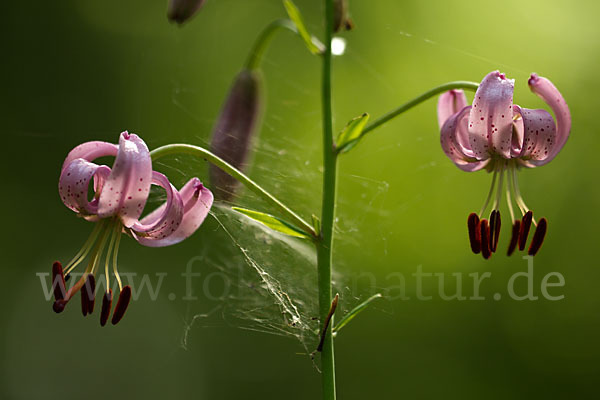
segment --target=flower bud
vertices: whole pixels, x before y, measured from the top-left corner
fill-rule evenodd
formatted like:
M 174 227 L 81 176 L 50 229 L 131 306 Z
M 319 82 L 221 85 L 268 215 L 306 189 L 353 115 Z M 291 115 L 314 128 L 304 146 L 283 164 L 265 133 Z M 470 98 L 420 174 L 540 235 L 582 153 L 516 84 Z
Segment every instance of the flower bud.
M 211 144 L 211 151 L 238 169 L 245 171 L 246 163 L 252 145 L 254 134 L 257 129 L 262 107 L 261 82 L 260 72 L 254 70 L 244 69 L 239 73 L 230 90 L 214 129 Z M 238 185 L 238 181 L 212 164 L 209 167 L 209 176 L 216 197 L 221 200 L 231 200 L 234 196 Z
M 348 4 L 348 0 L 334 0 L 334 32 L 338 32 L 342 30 L 349 30 L 353 29 L 354 25 L 349 15 Z
M 194 16 L 204 4 L 206 0 L 170 0 L 168 6 L 167 16 L 170 21 L 182 24 Z

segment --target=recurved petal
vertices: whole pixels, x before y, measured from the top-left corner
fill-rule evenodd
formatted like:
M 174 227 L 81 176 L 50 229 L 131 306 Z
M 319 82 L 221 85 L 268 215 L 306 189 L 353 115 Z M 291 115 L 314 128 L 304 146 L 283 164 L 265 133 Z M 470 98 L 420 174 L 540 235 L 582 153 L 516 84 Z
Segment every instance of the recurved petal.
M 103 182 L 110 174 L 110 168 L 106 166 L 100 166 L 80 158 L 71 161 L 63 170 L 59 179 L 59 193 L 63 202 L 68 208 L 85 216 L 97 214 L 98 208 L 98 195 L 99 191 L 95 191 L 94 197 L 92 201 L 88 201 L 88 190 L 91 179 L 95 176 L 97 181 L 95 186 L 101 190 Z
M 79 145 L 70 151 L 63 163 L 61 170 L 62 171 L 74 160 L 80 158 L 88 161 L 92 161 L 97 158 L 107 156 L 116 156 L 118 150 L 118 146 L 114 144 L 100 141 L 91 141 Z
M 103 218 L 115 215 L 119 216 L 124 226 L 130 228 L 140 217 L 147 199 L 152 179 L 152 166 L 149 151 L 145 143 L 137 135 L 123 132 L 119 140 L 119 149 L 110 175 L 106 181 L 100 196 L 98 208 L 98 215 Z
M 179 243 L 194 233 L 202 223 L 208 214 L 213 202 L 213 195 L 210 190 L 204 187 L 198 178 L 193 178 L 185 184 L 179 192 L 183 201 L 184 207 L 184 212 L 183 219 L 177 230 L 165 238 L 156 240 L 148 240 L 144 238 L 136 238 L 142 245 L 153 247 L 161 247 Z
M 140 221 L 133 224 L 131 230 L 138 241 L 143 244 L 150 241 L 163 239 L 177 230 L 181 223 L 184 212 L 184 205 L 180 194 L 163 174 L 153 171 L 153 176 L 152 183 L 163 188 L 165 190 L 167 198 L 164 203 Z
M 530 89 L 544 100 L 551 108 L 555 115 L 557 128 L 556 131 L 556 141 L 547 158 L 537 165 L 544 164 L 552 160 L 562 148 L 566 142 L 569 136 L 571 128 L 571 117 L 569 109 L 563 97 L 556 87 L 549 80 L 534 73 L 531 76 L 528 82 Z
M 466 119 L 471 107 L 469 106 L 464 108 L 459 112 L 447 119 L 441 129 L 440 141 L 443 150 L 448 157 L 461 169 L 468 172 L 476 171 L 484 167 L 488 163 L 489 159 L 483 160 L 478 160 L 472 157 L 470 152 L 467 152 L 465 148 L 459 144 L 458 136 L 460 131 L 460 126 L 466 123 Z
M 438 123 L 440 130 L 445 122 L 454 114 L 455 114 L 467 106 L 467 100 L 465 95 L 462 90 L 451 90 L 444 93 L 439 97 L 437 107 Z
M 547 111 L 540 109 L 526 109 L 515 105 L 514 110 L 520 117 L 522 124 L 523 140 L 520 153 L 519 158 L 523 159 L 525 165 L 530 166 L 536 166 L 540 163 L 545 163 L 556 144 L 556 130 L 554 121 L 552 117 Z
M 514 85 L 514 80 L 508 78 L 497 70 L 488 74 L 482 81 L 476 93 L 469 118 L 469 134 L 470 144 L 476 158 L 481 159 L 487 159 L 491 151 L 495 152 L 506 158 L 510 158 L 512 131 L 512 108 Z

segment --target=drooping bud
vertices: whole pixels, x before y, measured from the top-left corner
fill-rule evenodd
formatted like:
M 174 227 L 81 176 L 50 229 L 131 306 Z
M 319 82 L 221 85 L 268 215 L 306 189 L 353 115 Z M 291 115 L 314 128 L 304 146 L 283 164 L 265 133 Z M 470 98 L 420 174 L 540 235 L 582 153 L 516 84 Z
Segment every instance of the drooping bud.
M 125 313 L 131 298 L 131 287 L 128 285 L 121 290 L 113 315 L 111 322 L 114 326 L 121 320 Z
M 237 76 L 230 90 L 214 129 L 211 144 L 211 151 L 235 167 L 243 171 L 246 169 L 248 156 L 250 151 L 255 133 L 257 129 L 262 107 L 262 87 L 260 73 L 255 70 L 244 69 Z M 239 183 L 226 173 L 211 164 L 209 168 L 210 179 L 216 198 L 224 201 L 231 200 L 234 196 Z
M 204 4 L 206 0 L 170 0 L 168 5 L 167 16 L 169 21 L 177 23 L 181 25 L 182 24 L 194 16 Z
M 528 252 L 529 256 L 534 256 L 538 252 L 542 245 L 547 231 L 547 221 L 545 218 L 541 218 L 538 223 L 537 227 L 531 242 Z
M 471 248 L 474 254 L 480 253 L 481 249 L 481 243 L 480 226 L 479 228 L 480 221 L 478 215 L 475 213 L 471 213 L 468 217 L 468 222 L 467 220 L 469 237 Z
M 342 30 L 352 30 L 354 26 L 353 22 L 350 18 L 349 13 L 348 0 L 334 0 L 334 32 L 338 32 Z

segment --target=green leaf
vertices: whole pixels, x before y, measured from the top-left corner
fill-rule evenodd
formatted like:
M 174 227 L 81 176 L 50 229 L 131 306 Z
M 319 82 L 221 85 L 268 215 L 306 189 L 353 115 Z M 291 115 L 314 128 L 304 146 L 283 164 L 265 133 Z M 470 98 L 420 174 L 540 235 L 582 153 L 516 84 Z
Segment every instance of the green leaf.
M 339 153 L 347 152 L 357 144 L 361 137 L 362 132 L 368 121 L 370 116 L 367 112 L 362 115 L 351 120 L 346 126 L 338 135 L 336 142 L 337 147 Z
M 302 16 L 299 10 L 295 4 L 290 0 L 284 0 L 283 2 L 286 10 L 289 17 L 295 25 L 299 35 L 301 36 L 305 43 L 311 53 L 316 54 L 320 54 L 324 52 L 324 46 L 317 40 L 310 35 L 303 21 Z
M 232 209 L 256 221 L 261 223 L 266 226 L 276 231 L 293 237 L 304 238 L 310 238 L 307 234 L 300 229 L 289 223 L 271 215 L 257 211 L 236 207 L 232 207 Z
M 382 297 L 381 293 L 377 293 L 366 300 L 357 306 L 353 309 L 341 319 L 337 325 L 333 329 L 334 334 L 338 332 L 347 324 L 359 313 L 365 309 L 370 303 L 377 299 Z

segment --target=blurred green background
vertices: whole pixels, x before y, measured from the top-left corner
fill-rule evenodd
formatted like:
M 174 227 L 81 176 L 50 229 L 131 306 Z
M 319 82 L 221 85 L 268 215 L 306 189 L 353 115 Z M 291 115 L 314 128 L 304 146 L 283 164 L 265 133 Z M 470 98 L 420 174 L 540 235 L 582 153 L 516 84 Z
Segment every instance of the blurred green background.
M 340 130 L 347 120 L 368 110 L 374 118 L 433 86 L 451 80 L 478 80 L 497 68 L 516 80 L 515 103 L 531 108 L 546 106 L 526 88 L 531 71 L 550 78 L 565 96 L 573 116 L 572 135 L 558 158 L 545 167 L 520 173 L 522 195 L 537 215 L 549 218 L 549 234 L 535 262 L 534 288 L 538 297 L 541 279 L 547 272 L 561 272 L 567 285 L 550 291 L 565 296 L 563 301 L 492 299 L 494 292 L 504 293 L 510 276 L 528 267 L 520 255 L 505 257 L 508 221 L 501 237 L 500 252 L 487 262 L 469 252 L 465 224 L 467 214 L 480 208 L 491 178 L 486 172 L 463 173 L 441 151 L 433 100 L 382 127 L 341 160 L 335 265 L 339 281 L 352 282 L 341 300 L 349 304 L 399 282 L 390 278 L 399 272 L 407 277 L 406 294 L 411 300 L 384 299 L 352 322 L 336 339 L 339 399 L 387 398 L 590 398 L 596 393 L 600 351 L 598 240 L 599 205 L 597 132 L 600 48 L 599 4 L 589 1 L 526 1 L 486 2 L 349 0 L 356 30 L 342 35 L 347 41 L 347 52 L 334 60 L 335 129 Z M 181 345 L 182 333 L 194 314 L 209 310 L 201 301 L 191 305 L 178 299 L 183 290 L 182 274 L 189 259 L 219 250 L 221 259 L 240 256 L 212 219 L 191 239 L 171 248 L 149 249 L 125 239 L 119 257 L 121 271 L 151 274 L 169 272 L 156 302 L 141 296 L 117 327 L 100 328 L 96 316 L 83 320 L 76 304 L 57 316 L 44 298 L 37 272 L 49 272 L 52 261 L 71 258 L 92 229 L 90 224 L 76 218 L 60 201 L 56 187 L 61 163 L 71 147 L 88 140 L 116 141 L 122 129 L 141 134 L 151 148 L 174 141 L 206 145 L 223 99 L 255 36 L 271 20 L 285 16 L 280 0 L 209 0 L 198 16 L 181 29 L 166 22 L 166 1 L 64 1 L 5 2 L 2 29 L 2 118 L 3 242 L 0 398 L 9 399 L 199 398 L 204 399 L 272 398 L 300 399 L 319 398 L 320 377 L 298 340 L 241 329 L 228 321 L 195 322 L 187 338 L 187 350 Z M 275 39 L 265 58 L 266 112 L 250 175 L 306 217 L 318 212 L 320 193 L 320 64 L 295 36 L 285 32 Z M 425 272 L 446 272 L 449 293 L 453 293 L 452 273 L 463 273 L 465 295 L 471 295 L 469 273 L 491 271 L 492 277 L 481 286 L 485 301 L 417 301 L 410 276 L 420 265 Z M 182 158 L 163 162 L 178 184 L 191 174 L 206 178 L 206 165 Z M 311 32 L 322 35 L 322 1 L 297 0 Z M 261 208 L 260 200 L 244 195 L 236 204 Z M 430 279 L 423 290 L 427 294 L 437 293 L 437 281 Z M 285 260 L 273 254 L 274 263 L 290 269 Z M 526 290 L 523 280 L 516 286 L 519 294 Z

